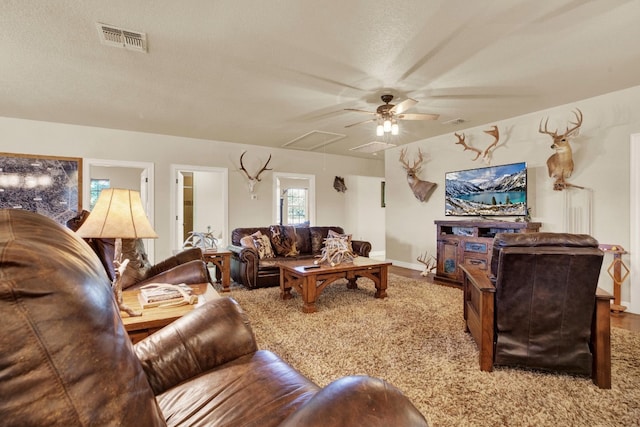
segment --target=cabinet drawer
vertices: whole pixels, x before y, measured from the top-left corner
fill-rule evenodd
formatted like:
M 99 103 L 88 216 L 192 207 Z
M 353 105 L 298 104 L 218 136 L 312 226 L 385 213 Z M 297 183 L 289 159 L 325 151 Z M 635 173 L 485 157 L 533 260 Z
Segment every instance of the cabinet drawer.
M 463 263 L 464 265 L 473 266 L 485 271 L 488 270 L 488 260 L 483 258 L 464 257 Z
M 488 253 L 488 246 L 489 246 L 487 242 L 465 241 L 464 244 L 464 252 L 483 253 Z

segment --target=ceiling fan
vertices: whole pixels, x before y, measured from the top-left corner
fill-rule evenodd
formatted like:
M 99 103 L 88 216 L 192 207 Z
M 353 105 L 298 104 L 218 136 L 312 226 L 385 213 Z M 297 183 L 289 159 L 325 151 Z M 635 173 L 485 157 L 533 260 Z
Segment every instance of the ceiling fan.
M 385 104 L 379 106 L 375 112 L 358 109 L 346 108 L 345 110 L 375 115 L 376 117 L 363 121 L 344 126 L 349 127 L 371 122 L 378 122 L 377 134 L 380 136 L 387 131 L 397 136 L 398 129 L 397 120 L 437 120 L 439 115 L 435 114 L 413 113 L 405 113 L 405 111 L 414 106 L 419 101 L 409 98 L 397 104 L 390 104 L 394 97 L 389 94 L 384 94 L 380 98 Z

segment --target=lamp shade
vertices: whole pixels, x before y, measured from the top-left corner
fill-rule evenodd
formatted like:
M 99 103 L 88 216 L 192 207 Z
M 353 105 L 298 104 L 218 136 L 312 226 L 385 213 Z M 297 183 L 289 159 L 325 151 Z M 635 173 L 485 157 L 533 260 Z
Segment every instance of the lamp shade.
M 147 217 L 142 204 L 139 192 L 126 189 L 104 189 L 100 194 L 95 206 L 84 223 L 77 231 L 78 236 L 85 238 L 119 238 L 124 239 L 147 238 L 158 238 Z

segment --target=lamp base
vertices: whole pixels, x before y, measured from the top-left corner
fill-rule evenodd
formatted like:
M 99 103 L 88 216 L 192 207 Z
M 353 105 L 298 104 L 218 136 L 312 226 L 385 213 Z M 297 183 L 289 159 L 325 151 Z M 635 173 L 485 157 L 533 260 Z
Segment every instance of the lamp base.
M 122 257 L 122 240 L 116 237 L 115 241 L 114 256 L 115 278 L 112 284 L 112 288 L 120 311 L 125 311 L 130 317 L 137 317 L 142 315 L 142 312 L 138 312 L 126 305 L 123 301 L 121 277 L 126 268 L 127 264 L 129 263 L 129 259 L 125 259 L 124 261 L 120 261 Z

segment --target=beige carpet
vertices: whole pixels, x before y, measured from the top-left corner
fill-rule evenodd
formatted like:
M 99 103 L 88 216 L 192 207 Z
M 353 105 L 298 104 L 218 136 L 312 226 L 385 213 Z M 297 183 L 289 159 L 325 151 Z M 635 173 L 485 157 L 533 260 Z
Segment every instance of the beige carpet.
M 391 274 L 387 299 L 381 300 L 373 298 L 374 288 L 371 282 L 360 278 L 360 290 L 349 290 L 337 283 L 324 290 L 317 304 L 318 313 L 302 314 L 300 297 L 294 292 L 293 300 L 280 300 L 278 287 L 248 291 L 234 285 L 230 295 L 237 300 L 250 317 L 260 348 L 272 350 L 316 383 L 323 386 L 344 375 L 366 374 L 387 380 L 405 393 L 433 426 L 640 426 L 640 334 L 616 328 L 612 328 L 612 390 L 600 390 L 589 379 L 499 367 L 491 373 L 481 372 L 478 367 L 478 354 L 474 343 L 464 331 L 462 316 L 462 294 L 460 290 L 416 281 Z

